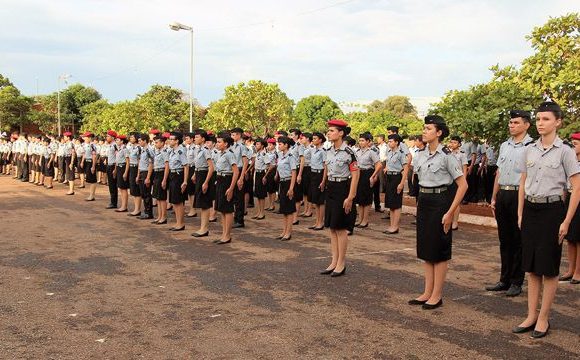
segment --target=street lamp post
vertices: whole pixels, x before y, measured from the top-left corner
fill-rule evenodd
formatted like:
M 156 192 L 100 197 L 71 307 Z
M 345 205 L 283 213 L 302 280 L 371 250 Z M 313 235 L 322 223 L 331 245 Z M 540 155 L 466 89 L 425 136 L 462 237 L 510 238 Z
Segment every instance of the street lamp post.
M 189 98 L 190 106 L 190 112 L 189 131 L 192 132 L 193 130 L 193 97 L 194 75 L 193 69 L 194 53 L 194 38 L 193 27 L 189 26 L 176 22 L 172 22 L 174 23 L 169 24 L 170 29 L 175 31 L 184 30 L 189 31 L 191 36 L 190 61 L 190 94 Z
M 60 98 L 61 80 L 65 81 L 66 84 L 66 79 L 70 78 L 72 76 L 67 74 L 63 74 L 58 77 L 58 81 L 57 88 L 58 89 L 57 94 L 57 107 L 58 131 L 58 135 L 61 136 L 61 119 L 60 102 Z

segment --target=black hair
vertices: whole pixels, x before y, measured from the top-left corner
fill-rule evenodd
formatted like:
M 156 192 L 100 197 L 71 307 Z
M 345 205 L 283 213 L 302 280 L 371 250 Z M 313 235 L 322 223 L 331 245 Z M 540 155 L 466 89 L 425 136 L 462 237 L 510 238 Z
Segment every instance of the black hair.
M 325 136 L 320 132 L 313 132 L 312 134 L 313 138 L 315 136 L 320 139 L 323 141 L 321 142 L 325 142 L 326 140 Z
M 360 133 L 359 138 L 360 138 L 364 139 L 368 141 L 372 141 L 373 140 L 373 136 L 370 133 L 366 132 L 361 134 Z
M 461 137 L 457 135 L 454 135 L 450 137 L 450 140 L 460 142 L 458 143 L 462 143 L 462 141 Z
M 387 130 L 392 132 L 397 133 L 399 132 L 399 127 L 395 126 L 391 126 L 387 127 Z
M 155 141 L 160 141 L 164 143 L 166 140 L 167 139 L 160 134 L 158 134 L 152 139 Z
M 256 138 L 255 143 L 259 143 L 264 147 L 268 146 L 267 145 L 267 141 L 265 139 L 261 138 Z
M 356 140 L 349 136 L 346 136 L 346 138 L 344 138 L 344 142 L 345 140 L 348 146 L 352 146 L 356 145 Z
M 343 126 L 331 125 L 328 127 L 334 127 L 340 131 L 343 131 L 343 137 L 342 135 L 343 140 L 348 137 L 349 133 L 350 135 L 351 128 L 347 126 Z
M 243 129 L 238 127 L 232 129 L 231 128 L 230 133 L 239 133 L 241 136 L 244 132 Z
M 183 138 L 181 133 L 179 132 L 172 132 L 171 131 L 170 136 L 174 136 L 175 138 L 178 142 L 178 144 L 181 144 Z
M 563 112 L 561 108 L 556 102 L 552 101 L 543 101 L 536 110 L 536 113 L 543 112 L 552 112 L 556 118 L 557 119 L 563 120 L 564 116 Z
M 217 141 L 217 138 L 221 138 L 225 144 L 226 143 L 228 146 L 228 147 L 232 146 L 234 143 L 234 141 L 229 132 L 222 132 L 217 135 L 216 139 Z
M 380 138 L 384 141 L 386 137 L 385 138 L 385 134 L 378 134 L 377 133 L 376 138 Z
M 197 135 L 202 138 L 206 141 L 208 140 L 208 135 L 206 131 L 202 129 L 198 129 L 193 133 L 196 135 Z
M 279 143 L 282 143 L 288 145 L 289 148 L 295 144 L 294 140 L 287 136 L 282 136 L 277 139 L 278 144 Z
M 294 133 L 296 135 L 300 136 L 302 134 L 301 130 L 300 130 L 296 128 L 293 128 L 289 130 L 290 133 Z
M 402 138 L 399 134 L 392 134 L 388 136 L 388 139 L 391 140 L 391 139 L 395 141 L 399 144 L 401 143 L 403 139 Z
M 436 131 L 441 131 L 442 133 L 440 137 L 439 135 L 439 142 L 441 142 L 448 136 L 450 132 L 449 129 L 445 123 L 435 123 L 432 125 L 435 125 Z
M 288 133 L 287 132 L 283 130 L 279 130 L 278 132 L 277 130 L 278 135 L 284 136 L 288 136 Z
M 310 141 L 312 141 L 312 134 L 307 132 L 303 132 L 305 133 L 302 133 L 302 136 L 306 138 Z
M 129 138 L 125 138 L 123 139 L 119 139 L 124 143 L 122 144 L 127 144 L 129 140 L 127 139 Z
M 143 133 L 139 135 L 138 140 L 141 140 L 147 142 L 149 141 L 149 137 L 148 134 Z

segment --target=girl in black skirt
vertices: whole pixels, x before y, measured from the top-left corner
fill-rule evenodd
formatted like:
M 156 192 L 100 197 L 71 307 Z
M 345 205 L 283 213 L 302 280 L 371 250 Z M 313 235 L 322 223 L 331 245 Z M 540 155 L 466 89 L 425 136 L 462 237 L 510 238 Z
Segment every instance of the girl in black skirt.
M 166 138 L 160 135 L 156 135 L 154 139 L 155 149 L 153 163 L 153 178 L 152 197 L 157 200 L 157 218 L 151 223 L 156 224 L 167 224 L 167 188 L 166 180 L 164 176 L 166 171 L 169 172 L 168 153 L 165 148 Z
M 568 271 L 559 278 L 560 281 L 569 281 L 573 284 L 580 284 L 580 252 L 578 244 L 580 241 L 580 211 L 577 209 L 573 218 L 570 224 L 568 233 L 566 237 L 568 248 Z M 580 132 L 571 135 L 571 140 L 580 166 Z M 569 194 L 566 198 L 566 207 L 569 208 L 571 194 L 572 190 L 570 185 L 568 189 Z
M 405 152 L 401 147 L 402 138 L 397 134 L 388 135 L 388 144 L 389 149 L 387 152 L 387 157 L 385 171 L 385 207 L 390 210 L 390 227 L 384 232 L 387 234 L 395 234 L 399 232 L 399 227 L 403 198 L 403 193 L 404 185 L 406 181 L 408 172 L 408 164 Z
M 513 329 L 513 333 L 522 333 L 533 330 L 532 338 L 541 338 L 547 335 L 549 328 L 549 314 L 557 289 L 563 239 L 567 236 L 570 224 L 576 211 L 580 197 L 580 170 L 575 152 L 557 136 L 557 130 L 562 126 L 562 111 L 555 102 L 543 102 L 536 111 L 536 125 L 540 138 L 537 142 L 526 147 L 523 160 L 519 167 L 521 174 L 518 203 L 518 222 L 521 229 L 522 247 L 522 268 L 528 275 L 528 314 L 526 319 Z M 567 187 L 568 178 L 572 189 L 569 206 L 566 210 L 562 196 Z M 542 301 L 539 315 L 537 311 L 541 291 Z
M 319 231 L 324 229 L 325 199 L 325 187 L 326 187 L 324 175 L 326 155 L 326 150 L 322 148 L 322 146 L 326 140 L 325 136 L 321 133 L 315 132 L 312 137 L 311 162 L 310 160 L 311 172 L 310 186 L 308 194 L 309 198 L 315 209 L 315 224 L 308 229 Z
M 359 207 L 358 212 L 360 212 L 360 221 L 355 226 L 360 228 L 364 228 L 368 227 L 369 219 L 369 213 L 373 199 L 373 186 L 378 180 L 379 173 L 382 167 L 378 153 L 371 148 L 373 136 L 369 133 L 364 133 L 359 135 L 359 149 L 355 152 L 359 168 L 360 176 L 357 189 L 357 194 L 355 202 Z
M 195 171 L 191 179 L 195 185 L 194 204 L 194 208 L 201 209 L 200 229 L 191 235 L 195 237 L 209 236 L 209 227 L 210 209 L 213 203 L 214 188 L 215 184 L 212 180 L 214 173 L 214 167 L 211 150 L 205 145 L 208 138 L 207 132 L 203 130 L 197 130 L 194 136 L 194 144 L 199 147 L 195 155 L 194 164 Z
M 451 258 L 452 236 L 451 227 L 454 213 L 466 191 L 467 185 L 459 164 L 448 149 L 441 144 L 442 139 L 449 135 L 449 131 L 442 117 L 435 115 L 426 116 L 422 137 L 427 146 L 422 150 L 417 152 L 413 160 L 414 172 L 418 174 L 420 184 L 417 208 L 417 256 L 425 262 L 425 284 L 424 291 L 419 297 L 409 301 L 409 305 L 422 305 L 423 309 L 428 310 L 434 309 L 442 305 L 442 294 L 448 266 L 448 262 Z M 457 185 L 457 190 L 453 196 L 450 191 L 450 186 L 454 181 Z
M 169 231 L 183 231 L 185 228 L 184 219 L 185 213 L 184 204 L 188 196 L 186 191 L 187 185 L 187 180 L 189 177 L 189 166 L 185 147 L 181 145 L 182 139 L 181 133 L 177 132 L 171 132 L 168 140 L 169 144 L 168 153 L 168 163 L 169 167 L 163 176 L 166 181 L 166 185 L 169 191 L 168 196 L 169 203 L 172 204 L 175 214 L 176 222 L 174 226 L 169 229 Z
M 311 203 L 308 196 L 309 196 L 311 177 L 311 156 L 312 144 L 311 146 L 312 138 L 312 133 L 303 133 L 300 138 L 300 142 L 304 149 L 304 166 L 302 174 L 302 191 L 304 196 L 303 200 L 304 206 L 304 212 L 299 216 L 306 217 L 312 217 L 312 208 Z
M 268 195 L 268 207 L 264 210 L 271 211 L 275 211 L 275 200 L 277 189 L 277 184 L 275 178 L 276 173 L 277 155 L 276 144 L 276 139 L 270 137 L 267 141 L 267 152 L 265 160 L 269 165 L 266 171 L 265 177 L 266 181 L 266 188 Z
M 328 122 L 327 138 L 334 145 L 327 151 L 325 172 L 326 194 L 325 227 L 330 228 L 332 262 L 321 274 L 329 274 L 333 277 L 342 276 L 346 271 L 346 256 L 348 240 L 348 233 L 353 230 L 356 217 L 356 209 L 353 205 L 359 180 L 359 172 L 356 157 L 351 148 L 346 145 L 345 138 L 351 130 L 345 121 L 336 119 Z
M 252 219 L 261 220 L 265 218 L 265 199 L 268 195 L 266 184 L 266 175 L 269 165 L 267 162 L 267 153 L 266 149 L 267 143 L 265 139 L 258 138 L 255 142 L 255 146 L 256 154 L 254 162 L 255 175 L 254 184 L 254 194 L 257 199 L 257 205 L 256 212 Z
M 280 153 L 277 166 L 277 177 L 279 180 L 279 189 L 280 213 L 284 215 L 283 230 L 281 235 L 276 238 L 285 241 L 291 240 L 292 227 L 294 220 L 294 215 L 297 211 L 296 206 L 296 201 L 294 192 L 296 183 L 297 171 L 297 160 L 293 154 L 289 151 L 290 147 L 294 145 L 294 140 L 284 136 L 278 138 L 278 149 Z
M 47 189 L 53 189 L 53 180 L 55 173 L 54 166 L 55 157 L 55 153 L 50 145 L 51 140 L 45 136 L 44 141 L 44 153 L 41 155 L 45 165 L 43 175 L 44 178 L 42 182 Z
M 114 211 L 119 212 L 127 212 L 128 204 L 128 193 L 129 185 L 128 178 L 129 160 L 127 152 L 126 145 L 128 142 L 126 135 L 118 135 L 116 141 L 118 151 L 117 149 L 115 168 L 113 171 L 114 177 L 116 177 L 117 182 L 117 186 L 119 190 L 119 197 L 121 201 L 121 206 Z
M 222 238 L 213 242 L 219 245 L 226 244 L 231 242 L 231 231 L 233 223 L 234 201 L 234 189 L 236 185 L 239 172 L 234 153 L 230 148 L 234 142 L 229 133 L 220 133 L 217 137 L 216 147 L 218 151 L 215 157 L 215 166 L 217 179 L 216 182 L 216 197 L 214 206 L 216 211 L 221 213 L 222 221 Z

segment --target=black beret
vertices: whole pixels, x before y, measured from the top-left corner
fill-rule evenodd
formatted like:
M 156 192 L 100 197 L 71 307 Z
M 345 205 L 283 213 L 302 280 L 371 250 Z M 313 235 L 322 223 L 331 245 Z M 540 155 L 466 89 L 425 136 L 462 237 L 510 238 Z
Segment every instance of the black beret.
M 442 116 L 436 115 L 429 115 L 425 117 L 425 124 L 429 124 L 446 125 L 445 121 Z
M 509 114 L 511 119 L 522 117 L 520 118 L 525 118 L 529 120 L 531 119 L 531 114 L 529 111 L 519 110 L 511 110 Z
M 451 136 L 450 140 L 459 142 L 460 144 L 462 141 L 462 140 L 460 136 L 456 135 L 452 136 Z
M 536 113 L 543 112 L 549 112 L 547 111 L 554 112 L 560 112 L 562 111 L 560 106 L 555 102 L 551 101 L 546 101 L 542 103 L 541 103 L 537 109 L 536 108 Z

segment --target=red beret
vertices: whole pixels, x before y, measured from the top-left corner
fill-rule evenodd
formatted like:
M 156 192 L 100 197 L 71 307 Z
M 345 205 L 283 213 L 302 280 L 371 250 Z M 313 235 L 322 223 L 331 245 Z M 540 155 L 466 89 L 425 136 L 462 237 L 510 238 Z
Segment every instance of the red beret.
M 213 133 L 211 130 L 209 130 L 206 132 L 208 136 L 209 134 L 210 136 L 214 134 Z
M 148 132 L 151 134 L 152 134 L 156 135 L 160 133 L 160 130 L 156 129 L 152 129 Z
M 116 132 L 112 130 L 108 130 L 107 133 L 107 135 L 113 137 L 117 137 L 117 133 Z
M 93 135 L 91 132 L 87 131 L 81 135 L 83 136 L 81 137 L 89 137 Z
M 117 139 L 126 140 L 127 138 L 127 136 L 126 135 L 118 134 L 117 137 Z
M 348 125 L 349 124 L 345 121 L 341 119 L 332 119 L 327 122 L 328 127 L 329 126 L 343 127 L 347 127 Z
M 68 132 L 64 132 L 63 135 L 64 136 L 70 136 L 68 137 L 72 136 L 72 133 L 67 131 Z
M 267 138 L 267 143 L 271 143 L 275 144 L 276 142 L 277 141 L 273 138 L 269 138 L 268 140 Z
M 580 140 L 580 132 L 575 132 L 577 133 L 574 133 L 569 137 L 573 140 Z
M 165 132 L 162 134 L 162 138 L 163 137 L 167 139 L 169 139 L 170 135 L 170 134 L 169 132 Z

